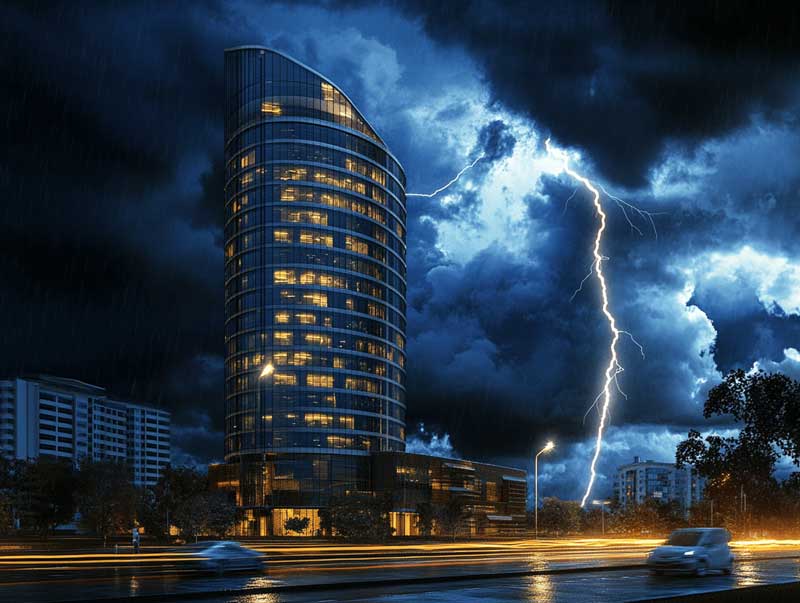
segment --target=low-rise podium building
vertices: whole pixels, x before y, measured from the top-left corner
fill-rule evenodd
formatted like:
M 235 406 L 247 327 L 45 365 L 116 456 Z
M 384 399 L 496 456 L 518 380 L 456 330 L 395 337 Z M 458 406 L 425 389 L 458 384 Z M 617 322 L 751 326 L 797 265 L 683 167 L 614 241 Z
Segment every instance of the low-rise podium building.
M 372 488 L 376 495 L 389 494 L 392 498 L 391 525 L 396 536 L 419 536 L 417 505 L 427 503 L 439 508 L 444 507 L 454 498 L 462 502 L 467 515 L 463 533 L 471 535 L 518 535 L 524 532 L 526 525 L 527 474 L 524 470 L 458 459 L 452 459 L 416 454 L 388 452 L 372 455 Z

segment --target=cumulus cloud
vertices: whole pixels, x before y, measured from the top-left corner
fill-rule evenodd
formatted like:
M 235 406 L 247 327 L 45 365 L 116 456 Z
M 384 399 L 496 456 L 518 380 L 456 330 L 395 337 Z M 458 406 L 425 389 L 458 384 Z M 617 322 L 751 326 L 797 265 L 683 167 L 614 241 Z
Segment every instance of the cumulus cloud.
M 796 243 L 800 235 L 800 134 L 797 127 L 796 46 L 784 19 L 766 47 L 763 12 L 742 32 L 723 8 L 711 14 L 638 7 L 632 17 L 569 2 L 559 9 L 467 4 L 457 17 L 431 3 L 270 5 L 242 2 L 226 8 L 213 4 L 148 9 L 42 5 L 3 7 L 3 96 L 10 106 L 0 192 L 13 202 L 0 209 L 3 332 L 7 340 L 0 358 L 4 372 L 45 371 L 97 382 L 126 397 L 161 403 L 174 409 L 180 454 L 217 458 L 222 440 L 221 120 L 222 48 L 249 43 L 271 44 L 326 74 L 346 90 L 406 167 L 410 191 L 427 192 L 440 186 L 481 153 L 486 157 L 441 197 L 408 201 L 408 422 L 424 421 L 443 434 L 433 447 L 487 460 L 513 458 L 524 466 L 534 444 L 557 433 L 560 450 L 574 450 L 560 483 L 579 482 L 590 452 L 594 415 L 581 420 L 599 385 L 609 339 L 592 281 L 570 302 L 591 261 L 588 246 L 597 225 L 588 196 L 543 155 L 542 140 L 548 135 L 581 153 L 580 169 L 630 201 L 657 212 L 658 237 L 633 231 L 612 205 L 604 251 L 614 311 L 645 347 L 645 360 L 628 340 L 623 343 L 623 397 L 614 402 L 607 462 L 631 454 L 656 456 L 689 426 L 704 425 L 699 411 L 706 392 L 728 368 L 758 366 L 792 373 L 800 343 L 800 292 Z M 632 34 L 658 22 L 659 45 Z M 733 56 L 723 50 L 732 38 L 742 47 Z M 44 40 L 40 33 L 58 29 L 60 37 Z
M 795 348 L 791 347 L 783 350 L 783 358 L 778 361 L 768 360 L 770 359 L 756 361 L 751 370 L 754 371 L 762 370 L 770 373 L 775 372 L 783 373 L 793 379 L 800 381 L 800 351 Z
M 211 419 L 208 413 L 202 410 L 198 410 L 185 416 L 179 421 L 174 421 L 171 430 L 172 457 L 170 462 L 175 466 L 191 466 L 202 467 L 211 462 L 222 462 L 221 445 L 224 434 Z M 209 451 L 219 451 L 216 455 Z
M 705 286 L 712 288 L 719 294 L 732 301 L 737 299 L 736 290 L 753 291 L 766 311 L 771 314 L 800 315 L 800 262 L 793 262 L 790 258 L 762 253 L 746 245 L 735 251 L 729 252 L 714 251 L 697 261 L 705 263 L 704 270 L 697 271 Z
M 406 441 L 406 452 L 414 454 L 420 454 L 445 458 L 460 459 L 461 455 L 455 451 L 452 445 L 449 434 L 445 433 L 441 434 L 434 432 L 426 431 L 425 424 L 418 424 L 417 431 L 409 435 Z
M 667 145 L 675 141 L 690 147 L 747 123 L 752 113 L 761 112 L 765 117 L 780 120 L 796 98 L 797 86 L 788 83 L 797 76 L 800 54 L 795 43 L 796 25 L 793 15 L 751 10 L 744 20 L 740 9 L 732 5 L 710 7 L 638 4 L 562 2 L 555 6 L 547 4 L 466 2 L 457 12 L 440 3 L 413 1 L 400 4 L 406 12 L 420 18 L 430 35 L 444 44 L 466 47 L 484 68 L 494 98 L 541 123 L 569 145 L 588 149 L 603 174 L 615 181 L 630 185 L 645 185 L 649 168 L 658 162 Z

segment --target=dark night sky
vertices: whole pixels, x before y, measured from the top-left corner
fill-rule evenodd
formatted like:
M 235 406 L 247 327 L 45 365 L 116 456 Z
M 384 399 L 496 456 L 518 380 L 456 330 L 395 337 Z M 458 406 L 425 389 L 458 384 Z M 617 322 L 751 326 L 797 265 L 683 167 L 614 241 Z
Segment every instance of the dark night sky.
M 543 486 L 563 496 L 576 496 L 582 487 L 596 415 L 582 418 L 599 387 L 607 337 L 592 282 L 570 302 L 591 261 L 589 249 L 595 223 L 588 197 L 571 182 L 544 154 L 544 137 L 581 155 L 579 167 L 617 195 L 654 213 L 658 234 L 634 232 L 612 204 L 606 248 L 612 305 L 622 325 L 644 345 L 646 358 L 624 342 L 621 384 L 629 398 L 616 400 L 602 472 L 635 455 L 669 460 L 675 444 L 692 425 L 710 429 L 699 412 L 706 392 L 730 367 L 760 367 L 800 375 L 800 14 L 739 3 L 515 2 L 429 2 L 209 3 L 11 2 L 0 8 L 3 146 L 0 162 L 0 376 L 42 371 L 105 385 L 121 396 L 162 404 L 174 410 L 179 461 L 205 461 L 222 456 L 222 50 L 250 42 L 280 49 L 330 77 L 347 92 L 405 165 L 411 191 L 432 191 L 482 152 L 488 157 L 436 200 L 409 198 L 409 424 L 424 422 L 428 433 L 447 434 L 456 454 L 524 466 L 531 448 L 551 436 L 560 443 L 543 473 Z

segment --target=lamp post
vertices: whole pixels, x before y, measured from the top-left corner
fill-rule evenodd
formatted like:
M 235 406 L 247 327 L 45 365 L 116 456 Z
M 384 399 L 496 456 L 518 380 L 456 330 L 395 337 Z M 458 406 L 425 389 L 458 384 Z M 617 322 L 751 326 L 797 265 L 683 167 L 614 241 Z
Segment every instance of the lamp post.
M 534 479 L 535 501 L 534 507 L 535 521 L 535 537 L 538 538 L 538 459 L 541 454 L 551 451 L 556 446 L 552 441 L 548 441 L 544 447 L 535 455 L 534 464 L 535 475 Z
M 601 507 L 601 532 L 604 537 L 604 533 L 605 535 L 604 523 L 605 507 L 611 504 L 611 501 L 607 500 L 593 500 L 592 505 Z

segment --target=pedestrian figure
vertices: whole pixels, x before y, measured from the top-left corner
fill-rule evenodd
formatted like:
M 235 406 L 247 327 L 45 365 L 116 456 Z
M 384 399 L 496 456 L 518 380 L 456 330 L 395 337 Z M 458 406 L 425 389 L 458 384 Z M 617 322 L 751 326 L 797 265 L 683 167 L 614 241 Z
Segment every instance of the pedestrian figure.
M 138 554 L 140 550 L 140 536 L 138 527 L 134 527 L 132 531 L 132 540 L 133 550 L 135 554 Z

